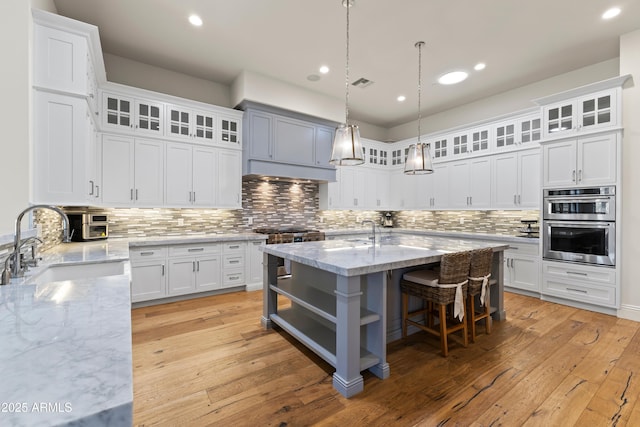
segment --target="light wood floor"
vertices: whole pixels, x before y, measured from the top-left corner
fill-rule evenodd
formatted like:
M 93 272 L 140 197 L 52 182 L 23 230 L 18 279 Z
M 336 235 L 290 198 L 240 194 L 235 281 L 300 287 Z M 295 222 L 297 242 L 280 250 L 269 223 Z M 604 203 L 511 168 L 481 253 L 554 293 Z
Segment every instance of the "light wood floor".
M 262 292 L 229 294 L 133 310 L 134 424 L 142 426 L 156 425 L 185 426 L 213 425 L 228 426 L 414 426 L 640 426 L 640 324 L 513 294 L 504 295 L 508 321 L 496 322 L 492 335 L 482 335 L 467 350 L 453 343 L 449 358 L 440 357 L 438 340 L 421 332 L 387 345 L 391 376 L 384 381 L 364 372 L 364 392 L 350 399 L 343 397 L 332 388 L 332 368 L 283 332 L 261 329 Z

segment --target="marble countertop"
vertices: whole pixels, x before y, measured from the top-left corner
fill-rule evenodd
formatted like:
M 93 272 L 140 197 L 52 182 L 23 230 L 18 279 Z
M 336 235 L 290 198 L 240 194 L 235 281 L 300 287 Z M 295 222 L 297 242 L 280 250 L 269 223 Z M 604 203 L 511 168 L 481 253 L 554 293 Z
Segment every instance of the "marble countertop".
M 45 426 L 72 423 L 76 425 L 132 425 L 132 372 L 130 306 L 130 278 L 128 274 L 44 283 L 38 283 L 37 276 L 46 265 L 77 265 L 89 262 L 127 261 L 128 257 L 128 244 L 123 242 L 102 241 L 98 242 L 62 244 L 42 254 L 44 263 L 43 267 L 32 269 L 26 284 L 12 284 L 0 287 L 0 394 L 7 411 L 0 414 L 0 424 L 15 426 Z
M 406 267 L 437 262 L 444 253 L 462 251 L 490 247 L 497 251 L 502 251 L 508 249 L 508 244 L 487 240 L 469 240 L 440 237 L 391 235 L 381 237 L 374 247 L 368 239 L 327 240 L 316 242 L 295 243 L 266 245 L 260 248 L 263 252 L 277 256 L 344 276 L 353 276 Z
M 506 235 L 491 234 L 448 231 L 422 230 L 417 229 L 389 228 L 380 227 L 376 229 L 376 233 L 396 235 L 402 235 L 407 234 L 423 236 L 446 237 L 468 239 L 491 240 L 495 240 L 503 242 L 507 242 L 531 244 L 539 244 L 539 238 L 534 238 Z M 371 234 L 371 226 L 367 225 L 360 228 L 336 229 L 331 229 L 321 230 L 328 236 L 338 236 L 348 234 Z
M 113 240 L 124 240 L 128 241 L 131 247 L 139 247 L 180 244 L 193 244 L 210 243 L 230 241 L 254 241 L 265 240 L 269 237 L 265 234 L 251 233 L 238 233 L 216 234 L 206 234 L 195 234 L 173 235 L 140 238 L 112 239 Z

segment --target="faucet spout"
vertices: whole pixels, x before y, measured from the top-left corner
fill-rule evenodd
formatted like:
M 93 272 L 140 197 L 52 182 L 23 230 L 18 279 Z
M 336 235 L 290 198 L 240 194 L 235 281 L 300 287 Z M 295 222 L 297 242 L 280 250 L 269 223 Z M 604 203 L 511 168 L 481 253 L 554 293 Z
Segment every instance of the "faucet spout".
M 374 221 L 370 220 L 363 220 L 361 224 L 363 225 L 367 223 L 370 223 L 372 227 L 372 236 L 373 246 L 375 246 L 376 242 L 376 229 L 375 231 L 376 224 Z
M 69 219 L 62 209 L 55 206 L 39 204 L 41 205 L 34 205 L 27 208 L 18 214 L 15 225 L 15 233 L 14 250 L 11 256 L 13 262 L 11 268 L 11 274 L 15 277 L 22 275 L 24 273 L 24 269 L 21 264 L 20 253 L 20 249 L 23 243 L 21 236 L 21 222 L 25 214 L 36 209 L 49 209 L 61 215 L 63 231 L 62 240 L 66 243 L 71 241 L 71 236 L 69 232 L 70 228 L 70 224 Z

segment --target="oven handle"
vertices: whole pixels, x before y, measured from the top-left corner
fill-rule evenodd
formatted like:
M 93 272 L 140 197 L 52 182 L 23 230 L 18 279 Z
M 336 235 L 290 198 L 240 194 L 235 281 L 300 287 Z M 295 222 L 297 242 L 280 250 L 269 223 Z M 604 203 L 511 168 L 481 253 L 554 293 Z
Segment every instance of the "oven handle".
M 565 196 L 558 197 L 548 196 L 544 199 L 550 202 L 573 203 L 578 203 L 592 201 L 611 201 L 612 197 L 610 196 L 599 196 L 595 197 L 591 196 L 586 197 L 578 196 L 574 198 L 568 198 Z
M 575 222 L 574 221 L 545 221 L 546 226 L 567 226 L 579 228 L 607 228 L 612 226 L 615 222 L 590 221 Z

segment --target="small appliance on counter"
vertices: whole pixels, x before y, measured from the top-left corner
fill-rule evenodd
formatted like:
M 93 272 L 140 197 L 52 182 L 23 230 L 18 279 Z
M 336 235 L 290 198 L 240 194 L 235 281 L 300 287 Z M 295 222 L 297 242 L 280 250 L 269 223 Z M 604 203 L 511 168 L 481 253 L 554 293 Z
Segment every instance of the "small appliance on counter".
M 518 229 L 521 234 L 521 237 L 535 238 L 539 237 L 539 227 L 536 225 L 532 225 L 538 223 L 538 219 L 522 219 L 521 222 L 526 227 Z
M 382 222 L 383 227 L 389 227 L 389 228 L 394 226 L 393 222 L 392 213 L 390 212 L 386 212 L 383 217 Z
M 105 214 L 76 211 L 68 211 L 67 215 L 69 219 L 71 231 L 73 232 L 71 239 L 73 241 L 87 241 L 104 239 L 108 239 L 108 216 Z

